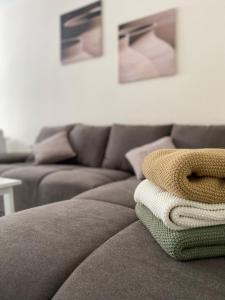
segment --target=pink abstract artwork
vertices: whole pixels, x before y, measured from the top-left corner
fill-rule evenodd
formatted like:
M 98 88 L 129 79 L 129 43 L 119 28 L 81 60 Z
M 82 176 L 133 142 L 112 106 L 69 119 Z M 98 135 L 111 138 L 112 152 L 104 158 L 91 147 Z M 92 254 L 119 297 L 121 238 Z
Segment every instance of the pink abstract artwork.
M 163 12 L 144 18 L 131 22 L 119 26 L 119 34 L 118 38 L 119 42 L 119 79 L 120 83 L 126 83 L 141 80 L 173 75 L 176 74 L 176 9 L 172 9 L 167 11 Z
M 63 64 L 67 64 L 74 63 L 79 61 L 93 58 L 101 56 L 103 54 L 102 37 L 102 5 L 100 0 L 89 5 L 80 8 L 71 12 L 65 14 L 61 16 L 61 60 Z

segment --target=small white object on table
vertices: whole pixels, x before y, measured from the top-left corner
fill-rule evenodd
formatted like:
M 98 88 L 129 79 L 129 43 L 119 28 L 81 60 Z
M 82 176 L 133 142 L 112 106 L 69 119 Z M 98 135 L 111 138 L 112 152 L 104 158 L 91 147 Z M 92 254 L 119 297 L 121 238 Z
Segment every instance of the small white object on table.
M 14 196 L 13 189 L 14 186 L 17 186 L 22 184 L 22 181 L 20 180 L 4 178 L 0 177 L 0 195 L 3 196 L 4 205 L 4 209 L 5 215 L 9 215 L 15 212 Z

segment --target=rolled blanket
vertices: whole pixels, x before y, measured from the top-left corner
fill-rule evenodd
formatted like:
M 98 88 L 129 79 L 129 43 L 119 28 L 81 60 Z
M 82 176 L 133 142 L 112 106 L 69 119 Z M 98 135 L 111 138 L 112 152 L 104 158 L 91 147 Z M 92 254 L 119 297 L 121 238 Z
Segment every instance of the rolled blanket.
M 161 219 L 168 228 L 172 230 L 186 230 L 184 229 L 203 227 L 225 224 L 225 204 L 207 204 L 199 202 L 187 200 L 178 197 L 171 194 L 147 180 L 143 180 L 138 186 L 135 192 L 134 197 L 135 201 L 144 204 L 157 218 Z
M 173 231 L 167 228 L 160 219 L 156 218 L 151 212 L 150 210 L 140 203 L 136 204 L 136 213 L 138 217 L 145 226 L 147 228 L 158 243 L 164 250 L 165 252 L 173 258 L 180 261 L 185 261 L 195 259 L 215 257 L 225 256 L 225 225 L 221 225 L 209 227 L 198 228 L 180 231 Z
M 146 178 L 162 188 L 175 195 L 182 198 L 207 203 L 225 203 L 225 149 L 200 149 L 198 150 L 161 150 L 153 152 L 146 157 L 143 166 L 143 172 Z

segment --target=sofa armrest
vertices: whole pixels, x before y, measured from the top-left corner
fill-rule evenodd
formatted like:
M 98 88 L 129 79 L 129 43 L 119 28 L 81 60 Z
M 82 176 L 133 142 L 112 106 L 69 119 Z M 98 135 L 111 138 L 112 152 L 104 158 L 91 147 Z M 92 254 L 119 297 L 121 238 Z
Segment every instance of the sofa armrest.
M 25 162 L 28 158 L 30 155 L 30 153 L 3 153 L 5 154 L 0 154 L 0 164 L 7 164 L 16 163 Z

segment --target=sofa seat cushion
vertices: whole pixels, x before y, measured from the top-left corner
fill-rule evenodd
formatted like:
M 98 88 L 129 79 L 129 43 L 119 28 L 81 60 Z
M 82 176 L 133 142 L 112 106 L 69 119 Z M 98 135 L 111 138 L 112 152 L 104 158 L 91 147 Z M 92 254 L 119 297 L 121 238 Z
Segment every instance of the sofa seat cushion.
M 18 211 L 29 208 L 37 206 L 38 192 L 39 185 L 43 178 L 49 174 L 62 170 L 71 169 L 77 168 L 75 166 L 65 165 L 44 165 L 36 166 L 27 164 L 27 165 L 23 164 L 14 168 L 11 168 L 2 172 L 1 176 L 9 178 L 18 179 L 22 180 L 22 185 L 17 186 L 14 188 L 15 202 L 15 207 L 16 211 Z
M 103 167 L 107 168 L 116 169 L 133 172 L 132 168 L 125 156 L 128 151 L 134 148 L 139 147 L 157 140 L 163 137 L 171 135 L 171 130 L 172 126 L 168 125 L 150 126 L 139 126 L 117 125 L 113 125 L 111 131 L 106 151 L 105 157 L 103 163 Z
M 113 237 L 95 251 L 76 268 L 73 273 L 68 279 L 52 300 L 62 300 L 60 299 L 72 300 L 76 299 L 83 300 L 91 299 L 94 300 L 103 300 L 107 299 L 120 300 L 176 300 L 184 299 L 187 300 L 197 300 L 208 299 L 223 300 L 225 297 L 225 284 L 224 280 L 225 262 L 224 258 L 201 260 L 184 263 L 178 262 L 170 258 L 158 245 L 141 223 L 137 221 Z
M 134 210 L 116 205 L 95 201 L 85 202 L 77 199 L 40 207 L 24 211 L 11 216 L 0 219 L 0 234 L 1 238 L 0 249 L 1 264 L 0 265 L 0 298 L 6 300 L 23 300 L 27 299 L 38 300 L 47 300 L 51 299 L 78 265 L 97 248 L 105 242 L 111 237 L 136 220 Z M 72 299 L 80 299 L 76 297 Z
M 172 131 L 172 138 L 177 148 L 225 148 L 225 126 L 223 125 L 211 126 L 206 126 L 178 125 L 174 125 Z
M 0 164 L 0 174 L 1 176 L 4 172 L 15 169 L 20 168 L 26 165 L 26 166 L 30 166 L 32 164 L 30 163 L 25 163 L 27 164 L 21 163 L 10 163 L 8 164 Z
M 135 178 L 137 177 L 131 177 L 129 178 L 121 181 L 108 184 L 99 187 L 83 193 L 76 196 L 76 198 L 88 200 L 89 199 L 106 202 L 117 204 L 127 207 L 134 208 L 135 206 L 134 196 L 134 192 L 140 181 Z
M 125 172 L 113 170 L 99 169 L 82 167 L 82 166 L 77 167 L 77 168 L 73 170 L 64 170 L 57 172 L 51 174 L 45 177 L 42 181 L 39 188 L 39 205 L 47 204 L 47 203 L 60 201 L 70 199 L 75 196 L 83 192 L 112 182 L 121 180 L 126 178 L 131 175 Z

